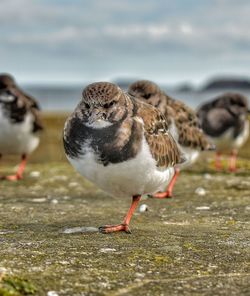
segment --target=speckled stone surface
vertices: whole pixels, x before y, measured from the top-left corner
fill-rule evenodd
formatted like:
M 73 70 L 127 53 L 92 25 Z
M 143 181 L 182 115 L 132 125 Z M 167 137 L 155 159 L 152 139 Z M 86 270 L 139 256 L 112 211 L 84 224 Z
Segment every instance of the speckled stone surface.
M 47 125 L 52 127 L 47 133 L 52 136 L 48 145 L 44 134 L 42 146 L 31 159 L 26 171 L 24 180 L 12 183 L 5 181 L 0 182 L 0 273 L 25 277 L 37 288 L 36 295 L 45 295 L 53 290 L 59 295 L 203 295 L 250 295 L 250 187 L 248 151 L 243 150 L 239 163 L 240 167 L 238 174 L 216 173 L 211 169 L 212 163 L 209 156 L 195 166 L 192 171 L 183 172 L 174 190 L 173 199 L 157 200 L 146 197 L 140 204 L 147 204 L 148 210 L 135 213 L 131 225 L 132 234 L 120 233 L 105 235 L 96 232 L 96 228 L 102 224 L 120 223 L 130 204 L 130 198 L 118 199 L 103 192 L 77 174 L 64 158 L 60 145 L 61 127 L 64 119 L 56 117 L 56 125 L 53 116 L 46 118 Z M 1 162 L 0 173 L 12 171 L 16 159 Z

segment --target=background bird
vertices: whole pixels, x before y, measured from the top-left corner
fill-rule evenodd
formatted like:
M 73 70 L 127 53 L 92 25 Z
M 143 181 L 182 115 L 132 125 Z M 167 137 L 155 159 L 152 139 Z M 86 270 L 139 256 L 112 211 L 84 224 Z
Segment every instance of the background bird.
M 0 157 L 7 155 L 20 155 L 22 160 L 15 175 L 1 177 L 1 179 L 14 180 L 18 180 L 22 178 L 26 163 L 27 157 L 39 144 L 39 138 L 38 131 L 43 129 L 39 111 L 39 107 L 36 101 L 31 97 L 25 93 L 18 87 L 13 78 L 7 74 L 0 74 Z
M 106 82 L 101 82 L 88 85 L 83 91 L 81 100 L 73 113 L 68 119 L 65 124 L 63 139 L 66 155 L 71 164 L 85 177 L 112 195 L 124 197 L 132 196 L 132 204 L 122 224 L 114 225 L 107 225 L 99 228 L 102 233 L 121 231 L 129 232 L 128 226 L 132 215 L 142 195 L 155 193 L 161 189 L 162 185 L 170 181 L 174 173 L 174 166 L 185 161 L 182 154 L 170 132 L 168 124 L 163 115 L 155 108 L 135 98 L 129 96 L 114 84 Z
M 236 171 L 236 159 L 238 150 L 246 141 L 249 135 L 248 106 L 248 101 L 246 97 L 237 93 L 227 93 L 220 96 L 211 101 L 200 106 L 197 113 L 201 123 L 201 126 L 204 131 L 214 142 L 217 148 L 215 165 L 217 170 L 222 170 L 221 157 L 221 153 L 227 152 L 231 152 L 229 164 L 229 171 L 234 172 Z
M 179 144 L 187 159 L 185 165 L 194 163 L 197 158 L 198 158 L 200 151 L 214 149 L 213 145 L 207 139 L 200 127 L 198 118 L 194 111 L 183 103 L 170 97 L 163 92 L 157 84 L 147 80 L 140 80 L 131 84 L 128 89 L 129 94 L 145 102 L 152 105 L 162 112 L 167 119 L 167 123 L 175 139 Z M 175 167 L 175 173 L 169 185 L 165 191 L 157 193 L 154 197 L 162 198 L 171 197 L 175 182 L 179 173 L 180 166 Z

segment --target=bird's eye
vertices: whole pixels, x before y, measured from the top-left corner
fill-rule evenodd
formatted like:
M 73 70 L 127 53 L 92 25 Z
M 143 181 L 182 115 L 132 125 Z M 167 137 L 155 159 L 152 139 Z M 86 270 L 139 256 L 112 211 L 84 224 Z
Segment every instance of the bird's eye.
M 143 98 L 148 99 L 151 97 L 151 94 L 147 94 L 143 95 Z
M 86 110 L 87 109 L 91 108 L 89 107 L 91 106 L 87 103 L 85 103 Z
M 104 106 L 102 106 L 106 109 L 114 105 L 115 103 L 115 101 L 112 101 L 109 103 L 104 104 Z

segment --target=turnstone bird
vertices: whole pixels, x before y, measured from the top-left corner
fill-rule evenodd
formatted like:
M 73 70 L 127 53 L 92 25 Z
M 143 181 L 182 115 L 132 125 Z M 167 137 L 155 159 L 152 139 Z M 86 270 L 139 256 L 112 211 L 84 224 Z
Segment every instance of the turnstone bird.
M 224 152 L 230 151 L 231 153 L 229 164 L 229 169 L 232 173 L 236 171 L 236 159 L 238 150 L 246 141 L 249 135 L 248 106 L 248 102 L 246 97 L 237 93 L 227 93 L 217 97 L 213 100 L 200 106 L 197 113 L 201 123 L 201 126 L 204 131 L 214 142 L 217 148 L 215 165 L 217 170 L 221 170 L 222 167 L 221 162 L 221 153 Z
M 208 140 L 199 126 L 198 118 L 194 111 L 183 103 L 170 97 L 163 92 L 157 84 L 147 80 L 140 80 L 133 83 L 129 86 L 128 93 L 133 96 L 156 107 L 166 117 L 168 126 L 176 141 L 177 141 L 185 155 L 187 161 L 184 165 L 176 167 L 174 176 L 169 185 L 165 191 L 157 193 L 154 197 L 162 198 L 171 197 L 172 195 L 173 188 L 180 171 L 180 167 L 194 163 L 199 155 L 200 151 L 214 149 L 213 145 Z
M 115 196 L 132 196 L 132 204 L 122 224 L 116 225 L 107 225 L 99 228 L 100 232 L 107 233 L 118 231 L 130 232 L 128 226 L 133 213 L 140 199 L 141 195 L 154 193 L 161 189 L 162 185 L 170 181 L 174 173 L 174 166 L 185 161 L 181 152 L 170 132 L 167 122 L 162 114 L 154 107 L 128 95 L 114 84 L 106 82 L 99 82 L 88 85 L 82 92 L 82 99 L 71 116 L 66 120 L 63 139 L 66 155 L 69 161 L 78 172 L 105 191 Z
M 38 131 L 43 129 L 39 113 L 39 107 L 36 101 L 31 97 L 22 91 L 16 84 L 13 78 L 7 74 L 0 74 L 0 158 L 4 155 L 20 155 L 22 159 L 16 174 L 9 176 L 1 177 L 1 179 L 14 180 L 18 180 L 22 178 L 26 163 L 27 156 L 38 146 L 39 140 Z

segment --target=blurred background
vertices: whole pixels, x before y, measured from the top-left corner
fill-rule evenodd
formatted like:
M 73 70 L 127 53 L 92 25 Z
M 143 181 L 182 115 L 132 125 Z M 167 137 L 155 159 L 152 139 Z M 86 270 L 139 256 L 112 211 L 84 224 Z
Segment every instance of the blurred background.
M 201 102 L 228 89 L 238 89 L 247 94 L 250 92 L 250 37 L 249 33 L 250 21 L 249 15 L 250 5 L 249 0 L 176 0 L 143 1 L 135 0 L 94 0 L 90 1 L 74 0 L 1 0 L 0 19 L 0 54 L 1 72 L 8 72 L 15 76 L 18 83 L 39 100 L 43 109 L 49 111 L 71 111 L 79 100 L 82 88 L 88 83 L 103 80 L 113 81 L 126 88 L 128 83 L 137 79 L 149 79 L 158 83 L 169 93 L 185 101 L 194 108 Z
M 125 90 L 130 83 L 138 79 L 148 79 L 157 83 L 169 94 L 194 108 L 203 102 L 230 90 L 240 92 L 250 98 L 250 0 L 0 0 L 0 73 L 7 72 L 14 76 L 19 86 L 40 102 L 45 127 L 39 147 L 29 157 L 23 180 L 19 182 L 0 182 L 0 295 L 74 296 L 93 295 L 230 295 L 250 296 L 249 255 L 250 139 L 239 152 L 236 174 L 228 174 L 228 157 L 222 157 L 223 171 L 216 173 L 214 166 L 214 152 L 203 153 L 200 160 L 181 175 L 174 190 L 174 198 L 166 200 L 144 199 L 142 206 L 147 207 L 149 211 L 140 210 L 136 212 L 132 222 L 132 235 L 114 235 L 103 236 L 92 232 L 96 227 L 107 223 L 114 224 L 120 221 L 129 205 L 129 199 L 110 197 L 78 174 L 66 159 L 62 141 L 64 123 L 79 101 L 84 85 L 97 81 L 109 81 L 117 83 Z M 20 156 L 4 156 L 0 162 L 0 176 L 16 173 Z
M 238 91 L 250 97 L 250 37 L 249 33 L 250 21 L 249 15 L 250 5 L 249 0 L 176 0 L 150 0 L 146 1 L 132 0 L 93 0 L 89 1 L 71 0 L 1 0 L 0 19 L 0 56 L 1 72 L 8 72 L 16 78 L 18 84 L 37 99 L 45 113 L 46 122 L 50 132 L 50 141 L 60 141 L 65 115 L 61 115 L 72 111 L 80 98 L 82 89 L 86 84 L 96 81 L 112 81 L 126 89 L 128 84 L 138 79 L 148 79 L 160 84 L 167 93 L 195 108 L 202 102 L 229 90 Z M 48 138 L 45 132 L 47 150 L 43 152 L 48 154 Z

